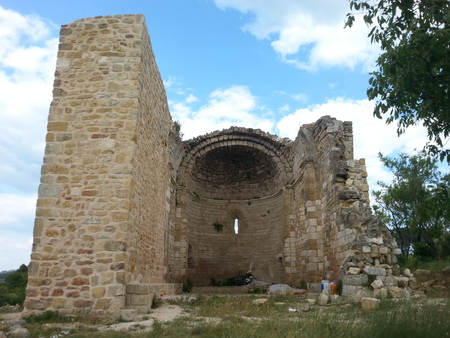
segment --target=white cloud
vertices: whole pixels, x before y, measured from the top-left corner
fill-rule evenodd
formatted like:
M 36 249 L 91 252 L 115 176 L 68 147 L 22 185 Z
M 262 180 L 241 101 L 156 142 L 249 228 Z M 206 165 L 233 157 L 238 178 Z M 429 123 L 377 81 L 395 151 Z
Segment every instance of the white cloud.
M 308 96 L 306 94 L 302 93 L 299 93 L 295 94 L 291 95 L 291 96 L 293 99 L 302 103 L 306 103 L 308 100 Z
M 197 110 L 193 110 L 189 105 L 190 95 L 183 102 L 169 102 L 173 118 L 180 121 L 182 125 L 182 131 L 186 139 L 188 139 L 217 130 L 228 128 L 231 126 L 237 126 L 253 128 L 258 128 L 269 132 L 273 130 L 274 124 L 273 119 L 264 118 L 259 115 L 269 113 L 262 107 L 258 105 L 257 98 L 244 86 L 233 86 L 225 89 L 218 88 L 209 95 L 209 101 Z
M 280 0 L 276 1 L 266 0 L 255 1 L 251 0 L 215 0 L 216 5 L 222 9 L 231 8 L 246 13 L 254 14 L 253 20 L 242 28 L 260 39 L 270 39 L 272 48 L 281 56 L 282 60 L 300 69 L 315 70 L 320 67 L 342 66 L 353 69 L 359 66 L 365 70 L 373 68 L 375 59 L 379 51 L 377 46 L 371 45 L 367 37 L 368 29 L 359 17 L 352 28 L 344 29 L 345 16 L 349 11 L 348 1 L 324 0 L 306 0 L 302 1 L 294 0 Z
M 186 103 L 191 103 L 199 101 L 197 100 L 199 99 L 192 94 L 190 94 L 186 99 Z
M 0 7 L 0 111 L 1 117 L 0 136 L 0 245 L 2 252 L 0 259 L 0 269 L 16 269 L 23 263 L 27 264 L 30 259 L 31 241 L 39 176 L 44 151 L 47 116 L 52 96 L 51 92 L 58 42 L 54 35 L 56 26 L 37 16 L 28 16 Z
M 28 264 L 30 260 L 33 221 L 34 219 L 37 195 L 32 195 L 20 196 L 13 194 L 0 194 L 0 245 L 2 252 L 0 256 L 0 270 L 16 269 L 22 264 Z
M 16 12 L 0 8 L 0 43 L 2 47 L 0 53 L 0 80 L 2 87 L 0 94 L 0 110 L 2 117 L 2 123 L 0 127 L 0 156 L 2 160 L 0 167 L 0 191 L 16 190 L 29 192 L 37 189 L 39 168 L 41 164 L 45 142 L 45 134 L 48 109 L 51 99 L 51 92 L 58 40 L 50 35 L 52 27 L 37 16 L 24 16 Z
M 417 126 L 408 128 L 407 132 L 398 139 L 395 124 L 387 125 L 384 120 L 378 119 L 372 116 L 373 108 L 373 103 L 366 100 L 353 100 L 337 98 L 322 104 L 313 105 L 307 108 L 298 110 L 282 118 L 277 124 L 280 136 L 293 139 L 297 136 L 298 130 L 301 125 L 314 122 L 324 115 L 329 115 L 343 121 L 351 121 L 353 125 L 354 145 L 354 158 L 365 158 L 368 169 L 369 177 L 369 183 L 372 189 L 376 189 L 376 182 L 380 180 L 384 180 L 391 175 L 386 173 L 381 163 L 378 158 L 378 153 L 381 152 L 385 155 L 392 155 L 396 153 L 404 151 L 411 154 L 415 149 L 422 149 L 426 139 L 426 132 L 424 128 Z

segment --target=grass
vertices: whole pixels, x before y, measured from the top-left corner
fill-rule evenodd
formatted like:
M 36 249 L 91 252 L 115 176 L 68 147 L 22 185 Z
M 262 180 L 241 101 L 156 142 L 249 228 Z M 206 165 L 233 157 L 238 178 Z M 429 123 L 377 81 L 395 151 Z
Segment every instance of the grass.
M 285 313 L 282 305 L 274 307 L 270 304 L 266 304 L 257 308 L 252 317 L 234 314 L 222 316 L 215 314 L 221 321 L 208 321 L 204 319 L 212 317 L 197 317 L 197 320 L 190 318 L 180 318 L 168 324 L 160 324 L 155 327 L 154 331 L 144 337 L 261 337 L 375 337 L 386 338 L 393 337 L 397 338 L 406 337 L 410 338 L 419 337 L 447 337 L 449 332 L 448 313 L 450 309 L 448 301 L 440 304 L 432 303 L 418 304 L 410 301 L 400 302 L 386 301 L 380 310 L 364 313 L 357 307 L 347 310 L 337 308 L 319 308 L 306 313 L 301 312 Z M 211 304 L 206 304 L 198 309 L 198 315 L 212 315 L 212 305 L 217 306 L 217 314 L 226 312 L 225 306 L 229 305 L 231 313 L 248 310 L 248 306 L 240 301 L 225 298 L 221 300 L 211 300 Z
M 51 321 L 60 323 L 61 319 L 47 315 L 49 318 L 31 321 L 27 325 L 32 337 L 49 337 L 53 336 L 110 338 L 121 337 L 218 337 L 309 337 L 347 337 L 395 338 L 408 337 L 450 337 L 450 323 L 447 316 L 450 311 L 450 303 L 448 299 L 398 301 L 390 300 L 382 301 L 380 309 L 367 312 L 363 312 L 357 304 L 349 309 L 341 308 L 340 304 L 327 307 L 314 306 L 310 312 L 292 312 L 288 310 L 305 301 L 295 296 L 269 296 L 267 303 L 255 306 L 252 301 L 260 297 L 250 295 L 248 296 L 206 296 L 191 302 L 184 300 L 170 302 L 185 308 L 191 315 L 184 317 L 180 317 L 168 323 L 155 322 L 152 332 L 101 332 L 92 327 L 80 324 L 69 329 L 47 324 Z
M 410 256 L 407 261 L 400 264 L 401 267 L 410 269 L 413 272 L 419 269 L 437 271 L 441 271 L 445 268 L 450 266 L 450 261 L 448 260 L 432 261 L 424 261 L 420 260 L 413 256 Z

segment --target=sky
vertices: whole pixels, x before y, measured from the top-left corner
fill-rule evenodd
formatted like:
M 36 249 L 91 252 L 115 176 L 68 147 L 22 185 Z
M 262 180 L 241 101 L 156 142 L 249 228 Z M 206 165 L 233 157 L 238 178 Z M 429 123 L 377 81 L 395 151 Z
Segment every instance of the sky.
M 398 139 L 395 125 L 388 125 L 372 116 L 373 104 L 365 98 L 371 71 L 375 70 L 375 63 L 379 50 L 367 40 L 368 30 L 358 17 L 353 28 L 344 29 L 345 17 L 349 10 L 348 0 L 127 0 L 90 1 L 80 0 L 0 0 L 0 270 L 16 269 L 30 260 L 36 200 L 44 151 L 47 118 L 52 95 L 52 88 L 60 26 L 82 18 L 118 14 L 144 14 L 159 69 L 164 82 L 173 119 L 181 122 L 185 140 L 202 134 L 235 126 L 258 128 L 281 137 L 295 138 L 301 125 L 314 122 L 326 114 L 341 120 L 353 122 L 355 159 L 366 158 L 370 187 L 375 190 L 377 181 L 388 181 L 390 177 L 376 156 L 379 152 L 392 156 L 402 151 L 410 153 L 424 146 L 427 132 L 419 125 L 411 128 Z

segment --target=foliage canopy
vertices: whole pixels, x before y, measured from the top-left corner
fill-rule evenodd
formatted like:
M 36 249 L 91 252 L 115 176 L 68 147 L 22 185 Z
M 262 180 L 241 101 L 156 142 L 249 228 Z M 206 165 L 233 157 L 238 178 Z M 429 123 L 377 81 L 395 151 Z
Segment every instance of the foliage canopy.
M 25 291 L 27 283 L 28 277 L 28 269 L 26 265 L 22 264 L 17 271 L 11 273 L 5 278 L 4 283 L 0 284 L 0 307 L 7 304 L 11 305 L 22 304 L 25 299 Z
M 388 124 L 397 121 L 397 131 L 400 136 L 407 127 L 420 123 L 426 127 L 429 141 L 426 146 L 428 153 L 450 163 L 450 150 L 448 146 L 450 131 L 450 0 L 378 0 L 374 1 L 350 0 L 350 10 L 363 13 L 363 19 L 371 29 L 369 34 L 370 42 L 380 44 L 381 52 L 377 60 L 378 71 L 372 72 L 367 93 L 369 100 L 375 100 L 374 115 L 379 118 L 386 114 Z M 348 13 L 346 26 L 352 27 L 355 19 L 355 13 Z
M 375 212 L 387 225 L 393 232 L 402 252 L 402 258 L 406 260 L 411 251 L 418 258 L 422 260 L 433 259 L 437 260 L 450 256 L 450 174 L 443 175 L 437 170 L 436 159 L 428 157 L 423 152 L 410 156 L 402 153 L 398 158 L 392 158 L 379 154 L 382 163 L 393 173 L 393 183 L 378 182 L 383 189 L 374 192 L 376 205 L 374 205 Z

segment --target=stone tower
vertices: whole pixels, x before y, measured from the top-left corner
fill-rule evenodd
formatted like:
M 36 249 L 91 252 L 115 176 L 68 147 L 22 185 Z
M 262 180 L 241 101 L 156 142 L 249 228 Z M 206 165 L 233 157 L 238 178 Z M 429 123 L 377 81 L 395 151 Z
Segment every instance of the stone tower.
M 282 282 L 296 286 L 302 280 L 314 284 L 324 279 L 337 280 L 349 261 L 357 261 L 387 274 L 395 263 L 396 243 L 370 212 L 364 160 L 353 160 L 353 137 L 351 123 L 338 121 L 327 116 L 312 124 L 301 127 L 296 140 L 282 139 L 258 130 L 233 127 L 186 141 L 180 139 L 172 122 L 162 81 L 154 57 L 143 15 L 119 15 L 81 19 L 62 27 L 55 78 L 37 206 L 33 245 L 24 315 L 51 309 L 69 314 L 84 312 L 103 317 L 118 317 L 125 308 L 148 312 L 154 294 L 180 292 L 182 283 L 190 280 L 197 285 L 208 285 L 212 279 L 225 280 L 251 268 L 255 278 L 269 283 Z

